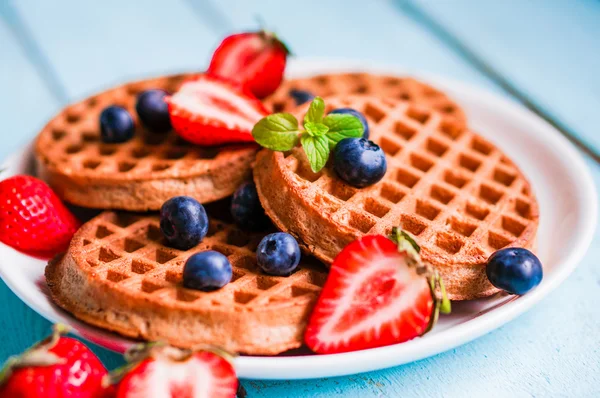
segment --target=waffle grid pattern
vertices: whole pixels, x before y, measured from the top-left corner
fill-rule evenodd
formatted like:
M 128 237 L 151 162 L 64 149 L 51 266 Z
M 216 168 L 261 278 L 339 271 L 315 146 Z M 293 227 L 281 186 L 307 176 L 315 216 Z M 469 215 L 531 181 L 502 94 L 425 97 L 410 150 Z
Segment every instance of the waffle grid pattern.
M 460 107 L 455 103 L 444 93 L 428 85 L 409 77 L 386 76 L 363 73 L 344 73 L 340 74 L 320 75 L 304 78 L 287 80 L 283 83 L 275 94 L 266 100 L 267 107 L 275 112 L 290 112 L 297 106 L 289 93 L 291 89 L 305 90 L 316 95 L 322 96 L 367 95 L 390 100 L 401 100 L 425 106 L 438 111 L 443 117 L 444 123 L 448 123 L 448 126 L 456 126 L 460 130 L 466 128 L 466 117 Z
M 170 92 L 176 91 L 182 82 L 192 75 L 175 75 L 161 78 L 146 80 L 123 85 L 69 106 L 49 123 L 40 134 L 38 150 L 43 159 L 64 173 L 81 175 L 102 180 L 126 180 L 134 178 L 181 177 L 212 167 L 217 167 L 221 160 L 235 152 L 253 150 L 252 146 L 227 147 L 226 149 L 193 147 L 172 131 L 165 134 L 154 134 L 145 129 L 137 117 L 135 106 L 137 95 L 144 90 L 157 88 Z M 99 116 L 102 110 L 109 105 L 117 105 L 126 108 L 134 118 L 136 125 L 136 131 L 133 139 L 127 142 L 118 144 L 107 144 L 100 141 Z
M 267 275 L 259 271 L 256 261 L 255 251 L 262 235 L 248 235 L 233 226 L 217 221 L 211 221 L 208 235 L 198 246 L 187 251 L 180 251 L 164 245 L 157 216 L 137 216 L 125 213 L 106 212 L 91 221 L 87 233 L 75 236 L 80 249 L 72 252 L 73 256 L 80 257 L 98 278 L 106 280 L 118 290 L 136 295 L 141 294 L 163 305 L 203 308 L 212 308 L 223 311 L 259 311 L 279 305 L 285 306 L 306 303 L 317 297 L 326 279 L 325 270 L 317 265 L 316 260 L 304 259 L 297 271 L 287 278 Z M 233 277 L 231 282 L 221 289 L 211 292 L 205 292 L 185 288 L 181 285 L 183 266 L 187 258 L 198 251 L 215 250 L 227 256 L 233 267 Z
M 537 226 L 537 205 L 527 182 L 516 167 L 490 143 L 470 131 L 447 128 L 439 114 L 406 102 L 391 103 L 381 99 L 357 96 L 353 97 L 334 97 L 325 99 L 328 110 L 351 105 L 365 114 L 371 127 L 371 139 L 382 147 L 388 158 L 388 170 L 382 182 L 366 189 L 358 190 L 343 183 L 327 169 L 317 173 L 312 172 L 303 153 L 298 149 L 286 154 L 284 162 L 308 196 L 331 216 L 333 221 L 352 228 L 360 235 L 370 233 L 390 233 L 392 226 L 399 225 L 415 235 L 425 252 L 432 256 L 487 257 L 494 251 L 519 242 L 533 240 Z M 303 109 L 297 113 L 299 117 L 305 113 Z

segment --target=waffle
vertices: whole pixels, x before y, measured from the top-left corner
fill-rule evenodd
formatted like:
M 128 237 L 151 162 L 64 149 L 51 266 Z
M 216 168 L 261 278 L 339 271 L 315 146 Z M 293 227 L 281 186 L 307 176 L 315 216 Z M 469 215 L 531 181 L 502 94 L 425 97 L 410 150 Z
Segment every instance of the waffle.
M 51 262 L 46 269 L 46 278 L 53 298 L 57 304 L 86 322 L 130 337 L 148 340 L 165 340 L 174 345 L 187 348 L 202 343 L 213 344 L 233 352 L 264 355 L 278 353 L 301 346 L 303 333 L 309 313 L 326 279 L 326 270 L 314 259 L 304 257 L 297 271 L 288 277 L 267 276 L 258 270 L 254 252 L 263 235 L 259 234 L 248 235 L 230 224 L 211 220 L 208 235 L 198 246 L 188 251 L 181 251 L 165 246 L 159 227 L 159 217 L 154 215 L 135 215 L 128 213 L 104 212 L 84 225 L 75 235 L 68 251 L 64 256 Z M 233 277 L 230 283 L 218 291 L 209 292 L 187 289 L 182 286 L 182 272 L 185 261 L 193 254 L 205 250 L 215 250 L 227 256 L 233 267 Z
M 362 73 L 340 73 L 319 75 L 298 79 L 285 80 L 278 90 L 266 100 L 266 106 L 274 112 L 290 112 L 296 108 L 296 103 L 290 95 L 290 90 L 294 89 L 305 90 L 319 96 L 346 95 L 368 95 L 391 100 L 397 99 L 429 107 L 438 111 L 442 116 L 442 120 L 447 129 L 455 129 L 462 132 L 467 126 L 466 117 L 462 109 L 444 93 L 426 84 L 409 77 L 403 77 Z
M 357 189 L 343 183 L 328 166 L 318 173 L 312 173 L 304 152 L 300 148 L 284 153 L 262 150 L 258 155 L 254 170 L 254 177 L 262 204 L 269 216 L 279 228 L 296 236 L 305 250 L 329 264 L 344 246 L 364 234 L 390 233 L 393 226 L 399 225 L 414 235 L 421 246 L 423 259 L 439 268 L 451 299 L 462 300 L 488 296 L 498 291 L 487 280 L 484 265 L 490 254 L 509 245 L 533 249 L 538 223 L 538 205 L 527 181 L 520 171 L 498 148 L 473 132 L 447 129 L 440 113 L 406 102 L 385 100 L 363 96 L 326 97 L 327 110 L 348 105 L 365 113 L 371 128 L 371 137 L 386 153 L 388 169 L 384 179 L 371 187 Z M 304 116 L 306 105 L 297 112 L 298 117 Z
M 35 146 L 39 173 L 64 200 L 80 206 L 104 209 L 120 209 L 136 211 L 156 210 L 169 198 L 179 195 L 193 196 L 203 203 L 210 202 L 231 195 L 242 182 L 251 178 L 250 164 L 254 159 L 257 149 L 255 145 L 242 145 L 213 148 L 203 148 L 189 144 L 172 132 L 165 134 L 153 134 L 146 130 L 138 119 L 134 108 L 137 95 L 143 90 L 157 88 L 172 92 L 176 91 L 180 84 L 192 75 L 174 75 L 126 84 L 109 90 L 67 107 L 45 126 L 38 137 Z M 99 114 L 108 105 L 120 105 L 129 110 L 136 121 L 136 131 L 133 140 L 120 144 L 105 144 L 100 141 Z

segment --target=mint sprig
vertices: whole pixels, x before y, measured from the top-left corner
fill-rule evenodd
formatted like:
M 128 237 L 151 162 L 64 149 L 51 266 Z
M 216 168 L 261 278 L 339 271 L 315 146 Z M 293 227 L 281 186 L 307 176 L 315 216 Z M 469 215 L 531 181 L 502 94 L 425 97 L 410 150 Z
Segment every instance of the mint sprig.
M 318 172 L 324 167 L 328 160 L 331 152 L 343 138 L 362 137 L 364 130 L 363 126 L 359 119 L 354 116 L 346 114 L 331 114 L 324 117 L 325 103 L 321 97 L 315 97 L 311 103 L 303 121 L 304 130 L 300 130 L 297 119 L 289 113 L 275 113 L 260 120 L 253 128 L 252 134 L 256 142 L 262 146 L 271 150 L 284 152 L 292 149 L 300 142 L 306 154 L 313 172 Z

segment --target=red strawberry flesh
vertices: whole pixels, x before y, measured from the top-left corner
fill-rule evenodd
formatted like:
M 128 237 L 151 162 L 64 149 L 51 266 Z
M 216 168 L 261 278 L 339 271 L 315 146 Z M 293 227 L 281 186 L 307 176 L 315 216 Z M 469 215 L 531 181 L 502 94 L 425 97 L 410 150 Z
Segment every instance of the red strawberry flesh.
M 185 139 L 190 142 L 201 145 L 217 145 L 234 142 L 254 142 L 251 131 L 255 124 L 268 113 L 259 100 L 232 84 L 216 78 L 205 75 L 196 80 L 185 82 L 176 93 L 167 99 L 172 124 L 176 132 Z
M 228 361 L 213 353 L 203 351 L 194 354 L 186 360 L 171 360 L 163 356 L 145 359 L 135 367 L 123 378 L 118 387 L 117 398 L 204 398 L 235 397 L 238 383 L 232 366 Z
M 433 300 L 430 288 L 426 278 L 417 274 L 414 268 L 407 265 L 408 254 L 398 251 L 396 244 L 382 236 L 366 236 L 347 246 L 336 258 L 331 267 L 328 278 L 311 316 L 305 336 L 306 343 L 316 353 L 336 353 L 383 346 L 407 341 L 424 333 L 429 325 L 433 308 Z

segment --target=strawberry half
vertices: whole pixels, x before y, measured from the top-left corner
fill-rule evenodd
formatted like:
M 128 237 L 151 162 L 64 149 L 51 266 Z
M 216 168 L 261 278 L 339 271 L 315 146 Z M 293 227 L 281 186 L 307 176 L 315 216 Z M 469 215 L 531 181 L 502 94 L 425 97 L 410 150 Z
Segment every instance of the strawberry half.
M 236 34 L 226 37 L 213 54 L 207 73 L 224 78 L 241 84 L 251 91 L 257 98 L 264 98 L 271 94 L 278 88 L 282 81 L 288 53 L 290 53 L 286 45 L 271 32 L 261 31 Z
M 399 243 L 397 244 L 383 235 L 365 236 L 355 241 L 342 250 L 332 264 L 328 278 L 311 316 L 305 335 L 305 341 L 309 348 L 318 353 L 325 354 L 345 352 L 384 346 L 403 342 L 420 336 L 430 329 L 437 317 L 437 312 L 441 301 L 434 290 L 440 285 L 444 297 L 443 285 L 435 273 L 420 263 L 416 245 L 408 235 L 394 231 Z M 445 310 L 449 310 L 449 302 L 444 300 Z
M 60 335 L 67 331 L 63 326 L 55 325 L 53 336 L 39 343 L 21 355 L 9 358 L 4 368 L 0 374 L 0 397 L 22 398 L 35 397 L 61 398 L 66 397 L 91 398 L 100 398 L 112 396 L 113 388 L 102 386 L 102 380 L 107 375 L 107 371 L 95 354 L 81 342 L 72 338 Z
M 126 358 L 133 362 L 125 368 L 126 374 L 113 376 L 121 379 L 117 388 L 116 398 L 228 398 L 236 396 L 238 382 L 232 365 L 222 351 L 193 351 L 180 349 L 155 343 L 145 346 L 139 351 L 126 354 Z
M 67 249 L 73 235 L 81 224 L 65 206 L 58 197 L 43 181 L 30 176 L 18 175 L 7 179 L 0 182 L 0 241 L 18 250 L 37 257 L 48 258 Z
M 192 143 L 205 146 L 210 146 L 236 142 L 254 142 L 251 131 L 255 124 L 268 113 L 260 101 L 244 90 L 232 83 L 206 75 L 202 75 L 195 80 L 185 82 L 175 94 L 164 99 L 168 105 L 171 122 L 175 131 L 183 138 Z

